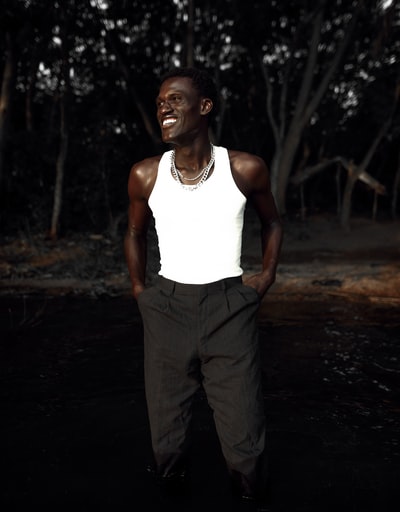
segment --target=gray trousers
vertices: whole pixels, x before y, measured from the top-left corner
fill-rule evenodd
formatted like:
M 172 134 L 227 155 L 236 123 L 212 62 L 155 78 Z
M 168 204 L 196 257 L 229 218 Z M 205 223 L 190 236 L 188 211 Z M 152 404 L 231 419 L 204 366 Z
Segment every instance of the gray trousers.
M 158 472 L 163 477 L 178 471 L 187 451 L 193 399 L 196 392 L 202 384 L 213 413 L 216 429 L 229 472 L 242 488 L 252 490 L 256 484 L 261 458 L 265 458 L 265 418 L 262 391 L 256 316 L 259 305 L 259 298 L 255 290 L 242 284 L 241 278 L 231 278 L 204 285 L 189 285 L 177 283 L 160 277 L 154 285 L 146 289 L 139 295 L 138 303 L 142 316 L 144 331 L 145 385 L 153 451 Z

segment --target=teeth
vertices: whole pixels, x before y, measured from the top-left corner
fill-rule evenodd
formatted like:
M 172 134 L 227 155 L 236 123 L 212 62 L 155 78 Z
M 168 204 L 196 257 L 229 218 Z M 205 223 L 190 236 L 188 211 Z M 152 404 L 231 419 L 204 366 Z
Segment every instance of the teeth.
M 168 118 L 163 120 L 162 125 L 165 126 L 173 124 L 177 121 L 176 120 L 175 118 Z

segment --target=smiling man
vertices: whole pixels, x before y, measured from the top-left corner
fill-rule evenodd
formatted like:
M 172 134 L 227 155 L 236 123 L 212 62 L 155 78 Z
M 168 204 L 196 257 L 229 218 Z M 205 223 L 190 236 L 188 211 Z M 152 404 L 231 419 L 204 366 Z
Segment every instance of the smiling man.
M 218 99 L 214 83 L 205 71 L 189 68 L 177 68 L 163 77 L 156 102 L 158 120 L 164 142 L 172 145 L 172 149 L 161 155 L 143 160 L 132 167 L 128 184 L 129 205 L 128 226 L 125 238 L 125 254 L 134 296 L 137 301 L 143 319 L 145 360 L 145 385 L 154 460 L 153 473 L 161 483 L 175 483 L 185 479 L 188 462 L 193 398 L 202 385 L 212 410 L 222 450 L 235 493 L 244 504 L 254 503 L 263 490 L 265 482 L 265 418 L 262 392 L 256 317 L 260 302 L 274 281 L 282 239 L 282 227 L 271 191 L 268 170 L 263 160 L 257 156 L 212 145 L 209 138 L 210 119 L 216 112 Z M 242 281 L 241 253 L 244 212 L 247 200 L 254 206 L 260 220 L 262 252 L 261 256 L 262 270 Z M 159 276 L 154 284 L 146 286 L 147 229 L 154 216 L 160 255 Z

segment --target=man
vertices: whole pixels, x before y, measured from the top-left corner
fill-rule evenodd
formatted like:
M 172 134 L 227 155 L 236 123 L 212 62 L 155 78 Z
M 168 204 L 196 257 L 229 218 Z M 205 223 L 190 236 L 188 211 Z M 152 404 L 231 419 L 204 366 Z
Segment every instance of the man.
M 209 141 L 209 123 L 217 104 L 216 89 L 208 74 L 197 69 L 179 68 L 171 71 L 162 80 L 157 99 L 157 117 L 164 142 L 172 145 L 173 149 L 159 156 L 146 159 L 132 166 L 128 183 L 129 205 L 129 223 L 125 239 L 125 253 L 132 286 L 143 319 L 145 352 L 145 387 L 155 465 L 154 472 L 163 482 L 174 481 L 184 475 L 187 462 L 192 403 L 195 393 L 202 384 L 212 410 L 221 447 L 234 488 L 243 501 L 255 499 L 263 485 L 262 478 L 265 454 L 265 421 L 259 360 L 256 320 L 259 303 L 274 281 L 281 244 L 282 228 L 270 187 L 268 171 L 263 160 L 253 155 L 214 146 Z M 247 199 L 254 207 L 261 222 L 262 270 L 242 283 L 241 252 L 243 217 Z M 160 255 L 160 271 L 156 283 L 146 288 L 146 233 L 152 216 L 154 216 Z

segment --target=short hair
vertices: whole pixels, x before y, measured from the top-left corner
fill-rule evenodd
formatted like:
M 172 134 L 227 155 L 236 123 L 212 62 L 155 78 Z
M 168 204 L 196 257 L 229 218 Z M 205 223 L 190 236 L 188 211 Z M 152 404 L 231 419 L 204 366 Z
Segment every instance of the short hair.
M 203 98 L 204 97 L 211 99 L 213 103 L 213 108 L 210 112 L 209 116 L 211 121 L 215 117 L 218 112 L 219 106 L 219 97 L 215 83 L 209 73 L 201 69 L 190 67 L 178 67 L 170 70 L 161 77 L 160 85 L 169 78 L 180 77 L 186 77 L 191 79 L 194 86 Z

